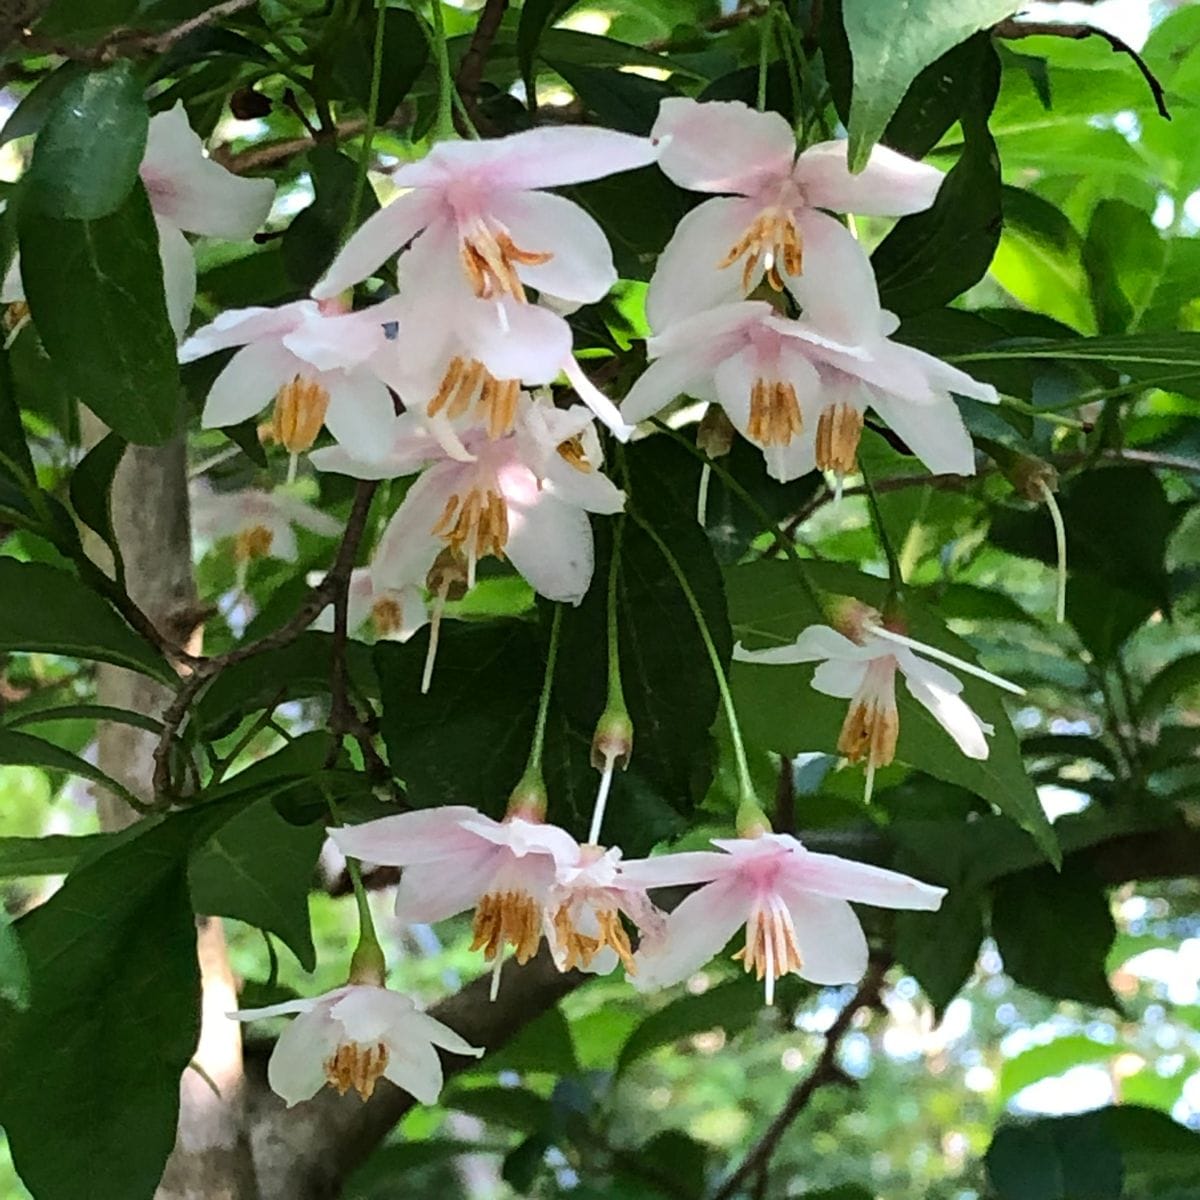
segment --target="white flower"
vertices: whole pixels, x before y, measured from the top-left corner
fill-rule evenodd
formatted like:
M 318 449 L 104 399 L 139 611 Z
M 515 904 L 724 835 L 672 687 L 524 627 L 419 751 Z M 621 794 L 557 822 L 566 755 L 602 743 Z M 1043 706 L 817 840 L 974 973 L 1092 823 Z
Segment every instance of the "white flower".
M 954 674 L 919 654 L 937 652 L 917 642 L 897 643 L 895 635 L 881 627 L 867 626 L 858 642 L 826 625 L 806 627 L 792 645 L 752 651 L 736 646 L 734 656 L 737 661 L 764 664 L 818 663 L 811 685 L 822 694 L 851 700 L 836 748 L 852 762 L 867 761 L 868 797 L 875 770 L 894 761 L 900 721 L 895 698 L 895 678 L 897 671 L 903 676 L 910 695 L 927 709 L 969 759 L 987 759 L 990 750 L 985 735 L 995 731 L 991 725 L 984 723 L 961 697 L 963 684 Z M 972 672 L 1004 685 L 1003 681 L 974 667 Z
M 375 639 L 405 642 L 429 622 L 429 616 L 423 588 L 409 582 L 389 587 L 380 577 L 380 564 L 376 562 L 367 568 L 355 568 L 351 574 L 347 591 L 347 629 L 352 633 L 367 628 Z M 322 631 L 333 631 L 335 614 L 331 603 L 313 622 L 311 628 Z M 323 571 L 309 574 L 308 582 L 314 587 L 324 579 Z
M 265 221 L 274 199 L 275 183 L 266 179 L 250 179 L 236 176 L 206 156 L 202 142 L 189 125 L 182 100 L 172 108 L 151 118 L 145 152 L 139 170 L 157 225 L 168 316 L 177 337 L 182 336 L 190 317 L 196 290 L 196 271 L 191 247 L 184 236 L 185 232 L 233 240 L 248 240 Z M 0 301 L 7 303 L 25 299 L 15 258 L 0 292 Z
M 339 449 L 319 450 L 311 458 L 317 468 L 365 478 L 391 478 L 426 468 L 403 499 L 381 539 L 378 555 L 387 561 L 393 580 L 424 581 L 438 556 L 447 549 L 463 564 L 467 586 L 473 586 L 477 560 L 490 555 L 508 559 L 539 593 L 551 600 L 579 603 L 591 582 L 594 560 L 589 512 L 610 513 L 622 510 L 625 496 L 599 470 L 600 450 L 589 411 L 580 405 L 563 411 L 537 402 L 526 402 L 512 434 L 493 440 L 481 429 L 463 436 L 470 462 L 449 456 L 410 413 L 400 418 L 386 456 L 370 463 L 356 462 Z
M 766 985 L 766 1003 L 773 1003 L 775 981 L 791 971 L 817 984 L 833 985 L 856 981 L 866 970 L 869 950 L 859 921 L 847 900 L 891 908 L 936 910 L 947 892 L 898 873 L 835 856 L 811 852 L 790 835 L 764 834 L 757 837 L 712 840 L 722 853 L 706 851 L 681 853 L 625 863 L 622 870 L 629 880 L 650 889 L 704 882 L 668 916 L 664 936 L 638 949 L 634 982 L 639 990 L 651 990 L 684 980 L 717 954 L 740 927 L 746 926 L 746 946 L 735 956 Z
M 443 1071 L 435 1046 L 463 1056 L 480 1057 L 485 1051 L 472 1046 L 446 1025 L 418 1009 L 410 998 L 380 986 L 348 985 L 323 995 L 229 1014 L 233 1018 L 242 1021 L 297 1014 L 278 1039 L 268 1064 L 268 1082 L 289 1107 L 312 1098 L 327 1082 L 343 1095 L 353 1087 L 365 1101 L 370 1098 L 381 1076 L 409 1093 L 420 1102 L 431 1105 L 438 1099 L 443 1083 Z
M 676 184 L 694 191 L 727 194 L 700 204 L 683 218 L 659 260 L 646 299 L 651 327 L 660 333 L 676 320 L 749 294 L 764 276 L 776 290 L 793 290 L 807 276 L 817 290 L 831 277 L 852 236 L 823 210 L 895 216 L 924 210 L 932 203 L 942 178 L 939 172 L 878 145 L 863 172 L 852 174 L 847 166 L 845 141 L 830 141 L 809 147 L 797 157 L 793 130 L 779 113 L 754 111 L 740 101 L 696 101 L 685 97 L 664 99 L 650 137 L 659 147 L 659 166 Z
M 294 525 L 322 536 L 333 537 L 343 530 L 337 520 L 295 497 L 279 491 L 270 492 L 254 489 L 220 492 L 198 487 L 193 493 L 191 503 L 193 529 L 200 537 L 213 541 L 227 537 L 234 538 L 235 557 L 241 566 L 256 558 L 271 557 L 294 562 L 299 557 Z
M 252 307 L 223 313 L 187 340 L 180 349 L 180 360 L 185 363 L 234 346 L 242 346 L 212 383 L 201 419 L 205 428 L 233 425 L 259 413 L 274 397 L 273 429 L 276 439 L 294 455 L 311 447 L 323 424 L 340 444 L 358 458 L 369 460 L 385 451 L 396 416 L 391 394 L 371 363 L 388 346 L 385 324 L 395 318 L 393 307 L 387 304 L 356 312 L 343 312 L 337 304 L 300 300 L 274 308 Z

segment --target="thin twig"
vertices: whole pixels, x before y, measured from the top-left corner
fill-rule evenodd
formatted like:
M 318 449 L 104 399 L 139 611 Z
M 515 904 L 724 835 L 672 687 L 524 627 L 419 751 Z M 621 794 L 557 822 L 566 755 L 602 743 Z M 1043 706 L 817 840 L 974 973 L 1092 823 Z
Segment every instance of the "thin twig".
M 473 33 L 469 47 L 460 62 L 455 82 L 455 86 L 470 121 L 476 130 L 485 134 L 497 132 L 494 124 L 481 111 L 479 100 L 487 58 L 508 6 L 508 0 L 486 0 Z M 467 131 L 461 128 L 459 132 L 466 136 Z
M 1099 37 L 1107 42 L 1113 52 L 1126 55 L 1134 62 L 1150 89 L 1158 112 L 1164 119 L 1171 120 L 1171 115 L 1166 104 L 1164 89 L 1148 65 L 1138 52 L 1117 35 L 1103 28 L 1088 24 L 1044 22 L 1033 22 L 1010 18 L 992 27 L 992 32 L 995 36 L 1011 40 L 1035 36 L 1050 36 L 1079 40 L 1094 36 Z
M 713 1195 L 712 1200 L 729 1200 L 751 1180 L 767 1170 L 772 1156 L 784 1134 L 821 1087 L 833 1083 L 846 1083 L 850 1080 L 838 1066 L 836 1060 L 840 1045 L 860 1010 L 878 1005 L 884 976 L 891 963 L 890 957 L 881 956 L 871 959 L 867 973 L 855 994 L 838 1015 L 825 1035 L 825 1043 L 817 1062 L 807 1077 L 798 1084 L 774 1119 L 740 1164 Z

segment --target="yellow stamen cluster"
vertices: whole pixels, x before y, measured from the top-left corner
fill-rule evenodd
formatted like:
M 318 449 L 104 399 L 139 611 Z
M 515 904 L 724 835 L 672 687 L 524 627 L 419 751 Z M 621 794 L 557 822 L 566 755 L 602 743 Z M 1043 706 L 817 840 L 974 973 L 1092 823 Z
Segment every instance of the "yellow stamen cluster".
M 802 431 L 802 415 L 795 386 L 790 383 L 779 381 L 770 381 L 760 378 L 752 384 L 750 410 L 747 428 L 748 437 L 763 447 L 789 444 Z
M 443 412 L 452 419 L 462 416 L 473 408 L 486 426 L 488 437 L 494 440 L 510 432 L 514 425 L 520 393 L 520 381 L 516 379 L 497 380 L 479 360 L 455 356 L 450 362 L 435 394 L 428 404 L 427 413 L 432 418 Z
M 636 971 L 631 942 L 615 909 L 597 910 L 595 914 L 599 927 L 599 936 L 584 935 L 575 925 L 569 905 L 562 905 L 554 915 L 554 929 L 565 954 L 563 969 L 589 968 L 595 956 L 605 947 L 611 948 L 617 955 L 628 974 L 633 975 Z
M 506 945 L 512 945 L 518 963 L 523 964 L 536 954 L 542 935 L 541 914 L 538 906 L 528 893 L 519 891 L 486 893 L 480 900 L 474 915 L 471 951 L 483 949 L 485 960 L 490 962 L 498 957 Z
M 509 295 L 521 303 L 526 300 L 525 291 L 516 267 L 543 265 L 553 257 L 552 253 L 529 251 L 518 247 L 506 231 L 495 231 L 481 223 L 460 244 L 460 261 L 477 297 L 490 298 L 499 295 Z
M 297 375 L 280 389 L 275 398 L 271 426 L 271 439 L 292 454 L 298 454 L 309 450 L 315 442 L 323 425 L 330 400 L 328 390 L 314 379 Z
M 788 275 L 797 276 L 802 273 L 803 258 L 802 241 L 791 212 L 785 209 L 773 208 L 759 213 L 742 237 L 718 264 L 718 268 L 727 268 L 745 257 L 742 269 L 742 283 L 744 292 L 749 290 L 760 261 L 766 259 L 766 279 L 776 292 L 784 292 L 784 283 L 777 266 L 781 261 Z
M 273 540 L 273 532 L 264 526 L 256 525 L 240 530 L 236 535 L 234 541 L 234 556 L 237 563 L 247 563 L 255 559 L 264 557 L 269 553 Z
M 872 768 L 888 766 L 894 759 L 898 736 L 899 718 L 897 708 L 885 699 L 870 696 L 852 701 L 842 726 L 837 744 L 838 751 L 854 764 L 866 758 Z
M 751 916 L 747 924 L 745 947 L 733 956 L 735 961 L 742 961 L 746 972 L 754 971 L 758 982 L 768 977 L 773 981 L 801 968 L 802 961 L 790 915 L 781 903 L 768 908 L 759 908 Z
M 393 595 L 386 595 L 375 599 L 371 609 L 371 621 L 377 637 L 385 638 L 398 632 L 403 626 L 403 603 Z
M 557 451 L 561 458 L 571 467 L 583 473 L 590 473 L 593 469 L 592 465 L 588 460 L 581 435 L 576 435 L 565 440 L 557 446 Z
M 26 301 L 13 301 L 6 306 L 3 313 L 3 326 L 6 332 L 12 333 L 20 326 L 30 318 L 30 309 Z
M 469 558 L 476 561 L 490 555 L 503 559 L 509 532 L 507 507 L 501 495 L 490 488 L 475 487 L 462 497 L 456 494 L 450 497 L 441 515 L 431 531 L 436 536 L 443 537 L 453 551 L 460 553 L 465 549 Z
M 840 403 L 827 406 L 819 415 L 816 439 L 816 462 L 819 469 L 835 471 L 840 474 L 847 474 L 855 470 L 857 450 L 864 424 L 863 413 L 854 406 Z
M 370 1045 L 351 1043 L 339 1045 L 335 1053 L 325 1061 L 324 1066 L 327 1082 L 343 1096 L 352 1086 L 364 1101 L 368 1100 L 374 1092 L 377 1081 L 383 1075 L 389 1060 L 389 1050 L 383 1042 Z

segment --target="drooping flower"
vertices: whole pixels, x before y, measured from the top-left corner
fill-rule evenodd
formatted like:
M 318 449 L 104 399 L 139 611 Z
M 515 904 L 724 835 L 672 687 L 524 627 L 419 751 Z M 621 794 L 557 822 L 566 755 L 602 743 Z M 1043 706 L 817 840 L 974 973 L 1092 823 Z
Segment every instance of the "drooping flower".
M 514 814 L 499 822 L 468 806 L 453 805 L 386 817 L 355 826 L 328 830 L 340 851 L 367 862 L 403 867 L 396 902 L 396 916 L 405 923 L 433 923 L 474 908 L 472 949 L 482 949 L 486 960 L 498 969 L 506 946 L 511 945 L 518 963 L 526 963 L 537 951 L 551 915 L 549 905 L 558 867 L 577 863 L 581 850 L 573 837 L 559 827 Z
M 342 532 L 342 526 L 337 520 L 301 500 L 282 491 L 269 492 L 255 489 L 220 492 L 198 487 L 191 497 L 192 525 L 198 536 L 213 541 L 228 537 L 233 539 L 235 558 L 241 573 L 252 560 L 269 557 L 295 562 L 298 556 L 298 546 L 294 527 L 298 526 L 321 536 L 332 537 Z
M 951 392 L 994 403 L 998 398 L 995 389 L 924 352 L 891 340 L 896 318 L 880 309 L 872 276 L 868 292 L 856 293 L 855 328 L 828 329 L 816 319 L 783 317 L 766 301 L 738 301 L 683 320 L 647 342 L 652 364 L 635 383 L 621 407 L 626 421 L 643 420 L 682 393 L 720 404 L 737 430 L 764 451 L 770 475 L 787 482 L 815 467 L 844 474 L 853 470 L 867 406 L 876 410 L 932 472 L 969 475 L 975 472 L 973 445 Z
M 581 846 L 577 862 L 559 865 L 549 897 L 547 937 L 558 968 L 563 971 L 577 968 L 599 974 L 609 974 L 620 961 L 630 975 L 637 973 L 632 946 L 620 919 L 623 913 L 640 929 L 644 946 L 664 935 L 666 917 L 649 899 L 644 888 L 626 878 L 621 867 L 621 850 L 590 844 Z
M 644 945 L 635 956 L 637 971 L 633 981 L 640 991 L 658 988 L 686 979 L 719 952 L 742 925 L 746 928 L 746 945 L 735 956 L 765 984 L 766 1003 L 773 1003 L 775 981 L 791 972 L 814 983 L 832 985 L 856 981 L 867 969 L 868 951 L 862 928 L 848 900 L 889 908 L 937 910 L 946 891 L 895 872 L 831 855 L 811 852 L 791 835 L 764 833 L 759 836 L 712 840 L 720 852 L 687 852 L 625 863 L 622 869 L 628 879 L 649 889 L 704 883 L 669 914 L 663 937 Z
M 182 100 L 172 108 L 150 119 L 145 152 L 139 170 L 157 225 L 168 316 L 178 338 L 187 327 L 196 293 L 196 274 L 192 250 L 183 233 L 191 233 L 232 240 L 248 240 L 265 221 L 274 199 L 275 185 L 271 180 L 238 177 L 207 157 L 202 142 L 189 125 Z M 25 299 L 15 258 L 0 292 L 0 301 L 7 303 Z
M 877 145 L 862 173 L 850 173 L 844 140 L 810 146 L 797 157 L 793 130 L 779 113 L 755 111 L 740 101 L 696 101 L 685 97 L 664 99 L 650 137 L 659 147 L 659 166 L 676 184 L 694 191 L 722 194 L 697 206 L 683 218 L 659 260 L 646 299 L 651 327 L 659 332 L 681 318 L 749 294 L 764 277 L 777 292 L 810 273 L 818 286 L 832 274 L 831 256 L 844 255 L 849 233 L 823 210 L 868 215 L 900 215 L 924 210 L 932 203 L 942 177 L 938 171 Z
M 599 178 L 649 164 L 656 154 L 649 140 L 595 127 L 540 127 L 487 141 L 438 143 L 423 160 L 400 166 L 391 177 L 397 188 L 408 189 L 363 224 L 347 243 L 313 293 L 318 298 L 330 298 L 363 279 L 414 239 L 433 238 L 449 252 L 441 271 L 462 273 L 477 298 L 525 300 L 528 287 L 574 303 L 591 303 L 601 298 L 616 280 L 611 253 L 602 229 L 582 208 L 567 199 L 540 190 Z
M 241 347 L 215 379 L 207 398 L 202 418 L 204 428 L 233 425 L 257 414 L 274 398 L 271 428 L 274 439 L 294 456 L 311 448 L 323 425 L 353 456 L 369 460 L 386 450 L 396 415 L 391 395 L 371 361 L 388 347 L 385 324 L 395 319 L 394 305 L 387 304 L 356 312 L 345 312 L 338 304 L 299 300 L 274 308 L 253 307 L 225 312 L 188 339 L 180 349 L 180 360 L 186 363 L 234 346 Z
M 622 509 L 625 496 L 600 470 L 600 449 L 589 411 L 580 405 L 564 411 L 536 401 L 525 402 L 513 433 L 495 440 L 479 429 L 464 434 L 463 444 L 472 460 L 451 459 L 410 413 L 400 417 L 386 457 L 370 463 L 356 462 L 343 452 L 332 448 L 316 452 L 311 459 L 318 468 L 365 478 L 390 478 L 427 467 L 409 490 L 382 537 L 378 554 L 387 558 L 395 579 L 423 580 L 445 549 L 465 563 L 467 587 L 473 586 L 477 561 L 489 555 L 508 559 L 539 593 L 551 600 L 579 603 L 590 584 L 594 560 L 589 512 L 612 513 Z
M 393 588 L 380 577 L 379 564 L 375 562 L 371 567 L 355 568 L 351 574 L 347 591 L 347 628 L 351 633 L 366 628 L 376 640 L 407 641 L 430 620 L 423 589 L 409 582 Z M 311 627 L 316 630 L 333 631 L 335 616 L 332 603 L 313 622 Z M 315 587 L 323 578 L 323 572 L 311 573 L 308 582 Z
M 296 1018 L 282 1031 L 268 1062 L 268 1081 L 272 1090 L 290 1106 L 310 1099 L 327 1083 L 343 1095 L 353 1087 L 364 1101 L 370 1098 L 381 1076 L 409 1093 L 421 1103 L 431 1104 L 437 1100 L 443 1084 L 443 1071 L 435 1046 L 462 1056 L 480 1057 L 485 1051 L 470 1044 L 439 1020 L 419 1010 L 410 998 L 381 986 L 350 984 L 318 997 L 297 1000 L 229 1014 L 234 1019 L 245 1021 L 295 1014 Z
M 957 665 L 1000 686 L 1020 692 L 1019 688 L 977 667 L 886 628 L 880 621 L 860 623 L 854 639 L 828 625 L 806 627 L 792 645 L 749 651 L 738 644 L 733 655 L 739 661 L 762 664 L 818 663 L 811 685 L 822 694 L 851 700 L 836 748 L 852 762 L 866 761 L 868 799 L 876 769 L 893 762 L 899 731 L 899 718 L 895 694 L 895 678 L 898 670 L 913 698 L 928 710 L 968 758 L 987 759 L 990 749 L 985 735 L 995 732 L 961 697 L 963 685 L 956 676 L 927 656 L 948 657 Z

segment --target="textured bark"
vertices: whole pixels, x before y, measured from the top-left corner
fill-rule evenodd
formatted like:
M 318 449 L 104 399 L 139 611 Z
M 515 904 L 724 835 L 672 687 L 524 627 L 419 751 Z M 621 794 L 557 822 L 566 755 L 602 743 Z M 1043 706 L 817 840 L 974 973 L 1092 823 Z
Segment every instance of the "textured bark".
M 176 1144 L 155 1200 L 259 1200 L 244 1122 L 243 1074 L 240 1025 L 224 1016 L 237 1002 L 221 921 L 211 918 L 199 921 L 198 942 L 202 990 L 202 1026 L 195 1061 L 201 1070 L 186 1070 L 180 1084 L 181 1109 Z M 192 569 L 185 447 L 181 440 L 162 447 L 130 447 L 122 462 L 113 487 L 113 523 L 125 565 L 128 592 L 171 641 L 186 643 L 198 639 L 199 611 Z M 134 793 L 148 798 L 152 791 L 154 734 L 115 722 L 101 727 L 98 750 L 100 767 L 126 785 Z M 160 715 L 172 696 L 168 688 L 133 672 L 103 664 L 97 674 L 98 702 L 150 715 Z M 119 829 L 136 820 L 136 813 L 118 798 L 106 793 L 96 796 L 102 828 Z M 109 567 L 102 545 L 88 547 L 99 565 Z M 84 433 L 94 440 L 102 431 L 90 417 Z

